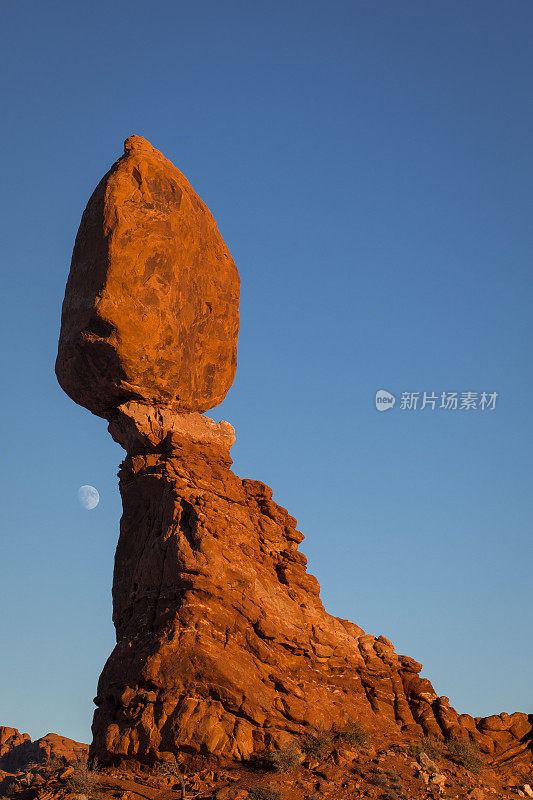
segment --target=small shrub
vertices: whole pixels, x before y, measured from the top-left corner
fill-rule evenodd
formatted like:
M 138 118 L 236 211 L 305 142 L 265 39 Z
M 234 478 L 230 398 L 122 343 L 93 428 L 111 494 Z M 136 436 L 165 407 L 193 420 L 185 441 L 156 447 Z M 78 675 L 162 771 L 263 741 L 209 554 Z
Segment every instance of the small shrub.
M 315 734 L 308 734 L 306 735 L 302 744 L 304 752 L 309 756 L 313 756 L 318 759 L 322 759 L 328 756 L 332 751 L 334 744 L 334 740 L 332 734 L 328 732 L 319 732 Z
M 448 752 L 452 761 L 464 767 L 471 772 L 475 774 L 479 773 L 482 769 L 483 763 L 479 750 L 475 745 L 467 741 L 463 741 L 458 739 L 450 739 L 447 743 Z
M 47 770 L 50 772 L 56 772 L 65 769 L 68 763 L 66 759 L 62 757 L 56 757 L 54 756 L 47 760 L 45 765 Z
M 390 771 L 385 774 L 388 776 L 392 788 L 399 789 L 402 785 L 400 780 L 397 774 L 395 774 L 395 773 Z
M 409 744 L 408 751 L 410 755 L 415 757 L 422 752 L 426 753 L 427 756 L 433 759 L 437 758 L 442 755 L 442 745 L 439 739 L 433 735 L 427 735 L 416 741 Z
M 365 747 L 369 742 L 370 738 L 368 732 L 357 722 L 351 722 L 343 728 L 335 730 L 335 740 L 347 745 L 362 747 Z
M 157 767 L 157 775 L 163 777 L 171 777 L 179 783 L 183 800 L 186 796 L 186 790 L 184 777 L 178 765 L 174 756 L 174 760 L 159 763 Z
M 89 768 L 88 758 L 86 754 L 81 755 L 77 755 L 75 760 L 72 765 L 74 768 L 74 773 L 68 778 L 68 785 L 73 791 L 90 796 L 94 795 L 94 791 L 99 782 L 99 778 L 96 760 Z
M 368 778 L 369 782 L 383 789 L 387 788 L 389 784 L 387 777 L 383 770 L 378 767 L 374 767 L 371 771 L 372 775 Z
M 383 800 L 399 800 L 397 793 L 393 790 L 389 788 L 382 796 Z
M 256 787 L 249 788 L 249 794 L 257 800 L 281 800 L 281 793 L 277 790 L 270 787 L 265 787 L 260 786 Z
M 270 768 L 279 773 L 283 773 L 295 768 L 299 764 L 300 758 L 300 752 L 294 744 L 289 744 L 279 750 L 270 750 L 265 756 L 265 761 Z

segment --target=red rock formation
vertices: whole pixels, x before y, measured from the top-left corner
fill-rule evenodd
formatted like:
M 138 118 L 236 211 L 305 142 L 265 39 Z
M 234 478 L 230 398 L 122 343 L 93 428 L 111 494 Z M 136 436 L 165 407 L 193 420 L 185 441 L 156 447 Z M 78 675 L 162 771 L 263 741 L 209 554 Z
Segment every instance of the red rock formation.
M 307 573 L 295 519 L 272 500 L 272 491 L 259 481 L 239 479 L 230 469 L 234 431 L 228 423 L 215 423 L 197 413 L 220 401 L 234 378 L 239 277 L 207 209 L 175 168 L 146 142 L 134 136 L 126 142 L 126 152 L 98 186 L 86 209 L 78 235 L 64 304 L 57 370 L 61 385 L 76 401 L 108 419 L 111 434 L 128 452 L 119 472 L 123 509 L 113 582 L 113 617 L 118 640 L 99 680 L 91 753 L 103 764 L 126 759 L 148 763 L 182 750 L 238 760 L 320 728 L 330 729 L 356 719 L 380 733 L 468 737 L 497 759 L 525 753 L 533 726 L 525 713 L 479 719 L 457 714 L 420 674 L 421 664 L 397 653 L 388 639 L 367 634 L 354 623 L 328 615 L 321 604 L 317 580 Z
M 125 400 L 134 399 L 183 411 L 204 411 L 221 403 L 235 376 L 238 326 L 239 275 L 210 212 L 183 175 L 142 137 L 133 136 L 125 141 L 125 153 L 99 183 L 85 209 L 76 240 L 64 301 L 56 373 L 62 387 L 72 399 L 99 415 L 105 415 Z
M 363 721 L 366 727 L 418 735 L 470 737 L 485 752 L 501 758 L 524 752 L 533 726 L 525 713 L 477 719 L 457 714 L 420 674 L 421 665 L 407 656 L 397 655 L 389 639 L 368 635 L 354 623 L 331 616 L 322 608 L 317 580 L 306 572 L 306 557 L 297 549 L 304 536 L 296 529 L 296 520 L 272 500 L 272 491 L 260 481 L 238 479 L 230 469 L 228 430 L 204 419 L 204 431 L 187 429 L 187 418 L 166 438 L 131 409 L 110 425 L 115 439 L 131 449 L 119 472 L 124 512 L 115 564 L 113 596 L 117 644 L 100 677 L 94 723 L 92 752 L 103 763 L 127 757 L 149 762 L 181 749 L 243 760 L 266 747 L 280 745 L 311 730 L 341 726 L 351 720 Z
M 0 726 L 0 759 L 13 749 L 19 747 L 26 742 L 31 742 L 31 737 L 25 733 L 21 733 L 16 729 L 4 726 Z
M 35 755 L 35 760 L 38 762 L 55 758 L 60 758 L 69 762 L 74 761 L 77 757 L 88 753 L 88 745 L 54 733 L 49 733 L 33 742 Z
M 77 756 L 88 753 L 88 745 L 73 740 L 56 734 L 50 733 L 39 739 L 32 741 L 30 736 L 25 733 L 21 733 L 16 729 L 0 726 L 0 770 L 5 772 L 10 773 L 30 763 L 41 763 L 54 758 L 60 758 L 66 761 L 74 761 Z

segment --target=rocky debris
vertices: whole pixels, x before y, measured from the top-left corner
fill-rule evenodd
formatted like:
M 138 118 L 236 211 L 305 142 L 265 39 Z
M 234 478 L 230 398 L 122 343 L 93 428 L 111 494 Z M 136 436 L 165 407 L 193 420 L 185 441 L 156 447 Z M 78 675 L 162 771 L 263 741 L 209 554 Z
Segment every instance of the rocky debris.
M 133 136 L 125 142 L 125 152 L 97 187 L 84 213 L 76 241 L 64 303 L 56 371 L 62 387 L 75 400 L 108 420 L 110 433 L 127 451 L 119 473 L 123 510 L 113 578 L 113 618 L 118 640 L 98 683 L 91 753 L 102 765 L 151 765 L 182 754 L 243 763 L 268 750 L 302 746 L 311 733 L 317 741 L 327 730 L 331 740 L 354 724 L 365 726 L 370 735 L 421 737 L 472 743 L 495 763 L 531 759 L 532 718 L 524 714 L 501 714 L 481 719 L 457 714 L 446 697 L 439 697 L 416 660 L 396 653 L 390 639 L 365 633 L 357 624 L 327 614 L 320 600 L 318 580 L 308 573 L 295 518 L 273 500 L 272 490 L 260 481 L 239 478 L 230 470 L 234 433 L 230 423 L 217 423 L 199 414 L 222 400 L 234 378 L 238 321 L 238 273 L 209 213 L 180 172 L 144 139 Z M 323 782 L 334 781 L 345 767 L 340 762 L 321 765 Z M 445 785 L 438 771 L 418 764 L 437 792 Z M 319 751 L 306 754 L 318 761 L 325 758 Z M 468 765 L 457 744 L 456 759 Z
M 414 769 L 416 777 L 422 780 L 429 789 L 435 788 L 441 794 L 445 794 L 446 775 L 442 774 L 434 763 L 424 751 L 417 754 L 416 761 L 410 765 Z
M 425 752 L 422 752 L 417 755 L 417 761 L 421 768 L 433 773 L 437 772 L 437 769 L 434 763 Z
M 75 243 L 63 306 L 56 374 L 63 389 L 73 400 L 104 417 L 129 400 L 166 407 L 175 411 L 202 412 L 221 403 L 235 376 L 238 328 L 239 274 L 210 212 L 178 169 L 141 136 L 131 136 L 125 142 L 124 153 L 99 183 L 85 209 Z
M 6 792 L 16 800 L 175 800 L 182 798 L 204 800 L 239 800 L 269 798 L 280 800 L 352 800 L 358 796 L 376 800 L 398 800 L 435 798 L 444 795 L 451 798 L 462 797 L 480 800 L 526 796 L 523 791 L 524 779 L 521 770 L 508 766 L 493 768 L 487 763 L 482 776 L 476 777 L 451 761 L 444 748 L 431 762 L 439 770 L 426 781 L 419 775 L 413 775 L 413 767 L 425 770 L 418 758 L 413 762 L 409 753 L 410 747 L 399 732 L 392 737 L 376 731 L 370 744 L 350 750 L 350 759 L 339 761 L 339 754 L 347 749 L 336 744 L 311 770 L 304 762 L 291 760 L 283 764 L 263 762 L 228 762 L 225 766 L 211 756 L 197 756 L 181 752 L 169 762 L 149 768 L 136 766 L 133 761 L 123 762 L 119 768 L 99 768 L 91 774 L 92 781 L 73 780 L 71 769 L 79 774 L 78 764 L 63 769 L 52 762 L 30 765 L 13 776 Z

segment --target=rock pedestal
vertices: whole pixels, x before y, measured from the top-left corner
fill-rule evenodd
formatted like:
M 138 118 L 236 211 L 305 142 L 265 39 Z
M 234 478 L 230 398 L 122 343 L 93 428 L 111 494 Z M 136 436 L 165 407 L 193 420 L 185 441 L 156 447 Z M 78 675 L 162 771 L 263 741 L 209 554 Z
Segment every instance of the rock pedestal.
M 458 715 L 420 674 L 421 665 L 411 658 L 397 654 L 388 638 L 371 636 L 351 622 L 328 615 L 321 603 L 317 580 L 306 572 L 306 558 L 297 547 L 304 537 L 296 528 L 296 520 L 272 499 L 272 491 L 259 481 L 238 478 L 231 470 L 232 426 L 194 415 L 166 418 L 167 434 L 156 426 L 155 414 L 141 417 L 129 406 L 109 425 L 115 439 L 130 449 L 118 475 L 124 510 L 115 564 L 112 601 L 118 642 L 99 680 L 91 753 L 102 763 L 131 759 L 149 763 L 181 750 L 243 760 L 262 750 L 302 739 L 309 732 L 343 726 L 352 721 L 393 734 L 452 736 L 473 739 L 486 753 L 522 752 L 532 726 L 525 714 L 503 715 L 482 720 Z
M 307 573 L 295 519 L 272 499 L 272 491 L 260 481 L 239 478 L 230 470 L 234 430 L 228 423 L 216 423 L 200 414 L 220 402 L 234 380 L 238 326 L 238 273 L 209 211 L 176 168 L 141 137 L 129 137 L 124 153 L 98 185 L 85 211 L 77 237 L 65 297 L 56 370 L 61 385 L 73 399 L 109 421 L 109 432 L 128 452 L 119 472 L 123 509 L 113 582 L 113 617 L 118 641 L 99 678 L 91 753 L 102 765 L 127 760 L 149 764 L 184 751 L 240 761 L 268 748 L 300 741 L 307 733 L 358 722 L 381 733 L 467 737 L 498 760 L 524 753 L 531 738 L 532 720 L 524 714 L 503 714 L 482 719 L 457 714 L 420 674 L 421 664 L 396 652 L 388 638 L 369 635 L 352 622 L 329 615 L 323 608 L 316 579 Z

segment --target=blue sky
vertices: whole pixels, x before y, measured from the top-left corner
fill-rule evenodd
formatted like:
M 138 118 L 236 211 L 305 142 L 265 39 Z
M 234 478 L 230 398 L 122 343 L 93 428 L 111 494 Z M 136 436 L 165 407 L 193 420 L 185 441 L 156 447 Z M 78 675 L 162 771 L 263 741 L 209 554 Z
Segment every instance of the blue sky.
M 236 474 L 263 480 L 274 488 L 274 497 L 298 519 L 311 572 L 318 577 L 327 609 L 393 641 L 398 650 L 424 662 L 424 672 L 459 711 L 477 715 L 533 709 L 530 675 L 533 647 L 530 633 L 532 534 L 531 476 L 532 404 L 532 57 L 533 7 L 530 0 L 489 0 L 226 3 L 50 2 L 5 4 L 0 28 L 3 105 L 2 255 L 3 269 L 3 517 L 0 591 L 2 658 L 0 722 L 39 736 L 52 731 L 88 742 L 97 677 L 114 643 L 110 589 L 121 507 L 115 474 L 124 452 L 108 436 L 105 423 L 73 403 L 58 387 L 53 371 L 63 295 L 75 233 L 91 191 L 133 133 L 144 135 L 182 170 L 211 209 L 242 275 L 238 376 L 225 402 L 210 415 L 231 421 L 238 435 L 232 452 Z M 381 388 L 391 391 L 497 391 L 495 411 L 375 410 L 374 395 Z M 91 512 L 80 509 L 76 492 L 82 483 L 97 486 L 102 502 Z

